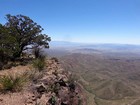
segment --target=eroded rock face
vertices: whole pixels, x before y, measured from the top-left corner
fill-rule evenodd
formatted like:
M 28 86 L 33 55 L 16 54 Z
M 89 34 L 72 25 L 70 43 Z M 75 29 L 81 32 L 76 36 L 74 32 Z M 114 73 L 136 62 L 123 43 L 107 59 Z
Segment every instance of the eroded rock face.
M 55 59 L 52 59 L 47 61 L 47 65 L 49 65 L 46 70 L 43 71 L 43 75 L 42 78 L 38 79 L 37 82 L 32 84 L 32 89 L 33 96 L 27 99 L 31 99 L 29 100 L 31 101 L 27 100 L 25 105 L 37 105 L 35 104 L 44 105 L 86 105 L 85 102 L 82 102 L 82 98 L 81 91 L 77 85 L 75 81 L 70 81 L 70 79 L 69 79 L 71 75 L 69 72 L 67 73 L 63 70 L 57 60 L 57 63 Z
M 73 81 L 70 79 L 71 73 L 67 71 L 64 71 L 61 66 L 57 59 L 53 59 L 55 58 L 46 61 L 46 69 L 44 70 L 39 74 L 39 72 L 36 74 L 38 78 L 33 79 L 33 81 L 26 86 L 27 87 L 20 92 L 19 92 L 4 94 L 0 94 L 0 105 L 85 105 L 87 104 L 83 101 L 82 92 L 80 88 L 75 81 Z M 19 71 L 21 74 L 22 70 L 19 70 L 20 68 L 24 68 L 23 69 L 28 68 L 28 67 L 23 66 L 25 67 L 19 67 L 14 69 L 18 69 L 16 72 L 18 72 Z M 1 89 L 1 84 L 0 87 Z

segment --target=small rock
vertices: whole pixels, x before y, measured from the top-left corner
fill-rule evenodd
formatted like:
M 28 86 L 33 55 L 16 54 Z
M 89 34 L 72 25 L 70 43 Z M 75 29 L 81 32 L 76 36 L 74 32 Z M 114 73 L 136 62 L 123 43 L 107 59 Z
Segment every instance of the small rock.
M 47 90 L 44 84 L 42 82 L 42 84 L 36 87 L 38 93 L 42 93 L 46 91 Z
M 69 105 L 66 103 L 62 102 L 61 105 Z
M 4 99 L 0 99 L 1 103 L 3 100 Z
M 67 86 L 63 79 L 60 79 L 57 83 L 61 84 L 59 85 L 62 86 L 66 87 Z

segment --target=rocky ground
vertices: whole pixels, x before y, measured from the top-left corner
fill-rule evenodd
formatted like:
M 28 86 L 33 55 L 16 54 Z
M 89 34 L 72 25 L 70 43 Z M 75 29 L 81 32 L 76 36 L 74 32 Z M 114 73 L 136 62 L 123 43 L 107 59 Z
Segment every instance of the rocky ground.
M 26 85 L 22 91 L 18 92 L 10 92 L 3 94 L 5 93 L 0 93 L 0 105 L 86 105 L 86 102 L 84 96 L 80 87 L 72 77 L 70 72 L 64 70 L 56 59 L 53 58 L 46 61 L 46 66 L 45 70 L 42 71 L 35 74 L 32 78 L 32 82 L 30 82 Z M 5 75 L 8 73 L 14 74 L 15 72 L 17 73 L 21 73 L 24 71 L 32 71 L 33 68 L 29 65 L 27 66 L 21 66 L 15 67 L 11 69 L 2 71 L 1 70 L 0 75 Z

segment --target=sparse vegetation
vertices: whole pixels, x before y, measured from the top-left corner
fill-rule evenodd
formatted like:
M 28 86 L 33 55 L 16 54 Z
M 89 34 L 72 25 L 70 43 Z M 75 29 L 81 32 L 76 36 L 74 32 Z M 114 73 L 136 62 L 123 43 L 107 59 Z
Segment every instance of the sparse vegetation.
M 45 60 L 41 59 L 35 59 L 33 62 L 33 67 L 39 71 L 42 71 L 44 69 L 45 65 Z
M 125 58 L 121 58 L 117 56 L 110 55 L 109 57 L 108 53 L 106 56 L 104 53 L 102 55 L 98 54 L 88 55 L 90 54 L 83 54 L 77 53 L 79 54 L 73 54 L 62 57 L 59 59 L 62 59 L 64 68 L 74 73 L 79 76 L 78 80 L 77 80 L 83 87 L 88 94 L 89 96 L 87 99 L 89 98 L 89 105 L 94 104 L 95 102 L 100 105 L 118 105 L 129 104 L 130 100 L 134 100 L 136 99 L 132 99 L 135 97 L 139 99 L 139 79 L 140 81 L 139 74 L 139 68 L 140 60 L 137 60 L 139 57 L 136 55 L 138 58 L 137 59 L 129 57 L 129 55 L 127 59 L 124 55 Z M 112 57 L 115 59 L 110 59 L 110 57 Z M 119 60 L 115 60 L 118 59 L 119 58 Z M 129 97 L 129 99 L 126 98 Z M 138 94 L 138 98 L 137 96 Z
M 35 47 L 32 52 L 36 59 L 39 58 L 43 58 L 43 56 L 41 52 L 41 49 L 37 47 Z
M 58 83 L 54 84 L 53 84 L 47 89 L 50 91 L 53 93 L 54 92 L 57 96 L 58 94 L 59 89 L 60 91 L 60 84 Z
M 70 91 L 73 91 L 71 92 L 75 91 L 76 84 L 75 83 L 76 78 L 74 76 L 76 75 L 72 75 L 69 77 L 69 81 L 68 82 Z
M 28 77 L 30 81 L 37 82 L 38 79 L 42 78 L 43 74 L 44 73 L 37 71 L 39 70 L 33 70 L 35 69 L 31 70 L 32 71 L 28 72 Z
M 5 75 L 0 77 L 0 82 L 1 86 L 0 91 L 2 92 L 6 92 L 10 91 L 13 92 L 20 91 L 23 87 L 25 83 L 26 83 L 28 78 L 27 77 L 26 73 L 25 73 L 21 75 L 13 75 L 15 76 L 8 74 L 10 75 Z
M 7 22 L 3 25 L 4 24 L 0 24 L 0 59 L 0 69 L 3 69 L 3 65 L 4 66 L 10 61 L 17 61 L 15 60 L 20 59 L 23 52 L 28 49 L 32 49 L 35 48 L 35 53 L 34 53 L 36 58 L 40 58 L 43 56 L 40 56 L 40 46 L 42 47 L 49 48 L 49 41 L 51 41 L 51 38 L 47 35 L 42 33 L 43 28 L 27 16 L 21 15 L 17 15 L 13 16 L 9 14 L 6 15 Z M 12 66 L 7 65 L 10 67 Z
M 48 102 L 52 105 L 55 105 L 56 101 L 55 97 L 53 95 L 49 100 Z
M 35 68 L 39 71 L 42 71 L 46 65 L 45 60 L 46 60 L 46 56 L 43 55 L 40 48 L 34 48 L 33 53 L 35 57 L 35 58 L 32 63 L 34 68 Z
M 69 84 L 68 82 L 68 75 L 70 75 L 62 71 L 62 73 L 60 67 L 59 62 L 57 58 L 53 57 L 50 61 L 46 61 L 46 57 L 43 54 L 41 48 L 46 47 L 44 48 L 49 48 L 49 44 L 48 42 L 52 39 L 46 35 L 41 33 L 43 29 L 43 28 L 28 17 L 23 15 L 19 15 L 13 16 L 9 14 L 6 17 L 7 21 L 5 25 L 0 24 L 0 55 L 0 69 L 10 69 L 5 72 L 9 74 L 3 74 L 0 78 L 0 92 L 3 93 L 9 93 L 11 96 L 10 97 L 12 101 L 11 95 L 15 95 L 18 99 L 18 95 L 22 98 L 28 98 L 26 97 L 21 97 L 22 93 L 27 95 L 29 92 L 29 99 L 31 96 L 31 100 L 26 99 L 24 99 L 28 101 L 22 103 L 28 103 L 35 102 L 36 105 L 42 105 L 42 97 L 50 97 L 48 102 L 52 105 L 56 105 L 56 103 L 65 105 L 65 103 L 60 101 L 56 98 L 60 98 L 60 100 L 64 101 L 68 100 L 68 103 L 77 103 L 74 105 L 81 105 L 81 99 L 77 98 L 79 94 L 78 93 L 78 89 L 77 87 L 77 92 L 75 91 L 76 87 L 74 81 L 70 80 Z M 31 69 L 28 61 L 32 61 L 32 65 L 35 69 Z M 45 66 L 46 67 L 48 67 L 49 72 L 45 71 Z M 14 72 L 9 71 L 9 70 L 13 70 L 14 68 Z M 25 90 L 21 92 L 20 92 L 23 88 Z M 47 95 L 45 95 L 49 93 L 52 93 L 47 96 Z M 27 49 L 34 49 L 29 51 Z M 29 52 L 33 50 L 32 54 Z M 24 73 L 20 71 L 22 71 L 23 69 Z M 44 74 L 48 74 L 49 75 L 44 75 Z M 8 95 L 6 94 L 1 94 L 4 95 Z M 24 67 L 28 69 L 24 69 L 24 68 Z M 62 95 L 66 94 L 66 96 Z M 63 98 L 64 96 L 64 100 L 62 100 Z M 15 67 L 18 66 L 17 68 Z M 28 83 L 27 85 L 25 84 Z M 9 96 L 8 99 L 9 101 Z

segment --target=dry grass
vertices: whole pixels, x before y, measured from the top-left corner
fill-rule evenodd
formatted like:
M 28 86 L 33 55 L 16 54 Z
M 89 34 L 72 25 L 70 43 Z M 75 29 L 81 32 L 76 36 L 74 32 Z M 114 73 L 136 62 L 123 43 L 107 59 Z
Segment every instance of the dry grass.
M 22 75 L 9 75 L 11 74 L 7 75 L 4 75 L 0 77 L 0 82 L 1 86 L 0 91 L 3 92 L 8 92 L 9 91 L 14 92 L 22 90 L 23 87 L 28 80 L 28 78 L 27 73 L 23 73 Z
M 45 65 L 45 60 L 43 59 L 35 59 L 32 63 L 34 68 L 38 70 L 38 71 L 42 71 L 44 68 L 46 64 Z

